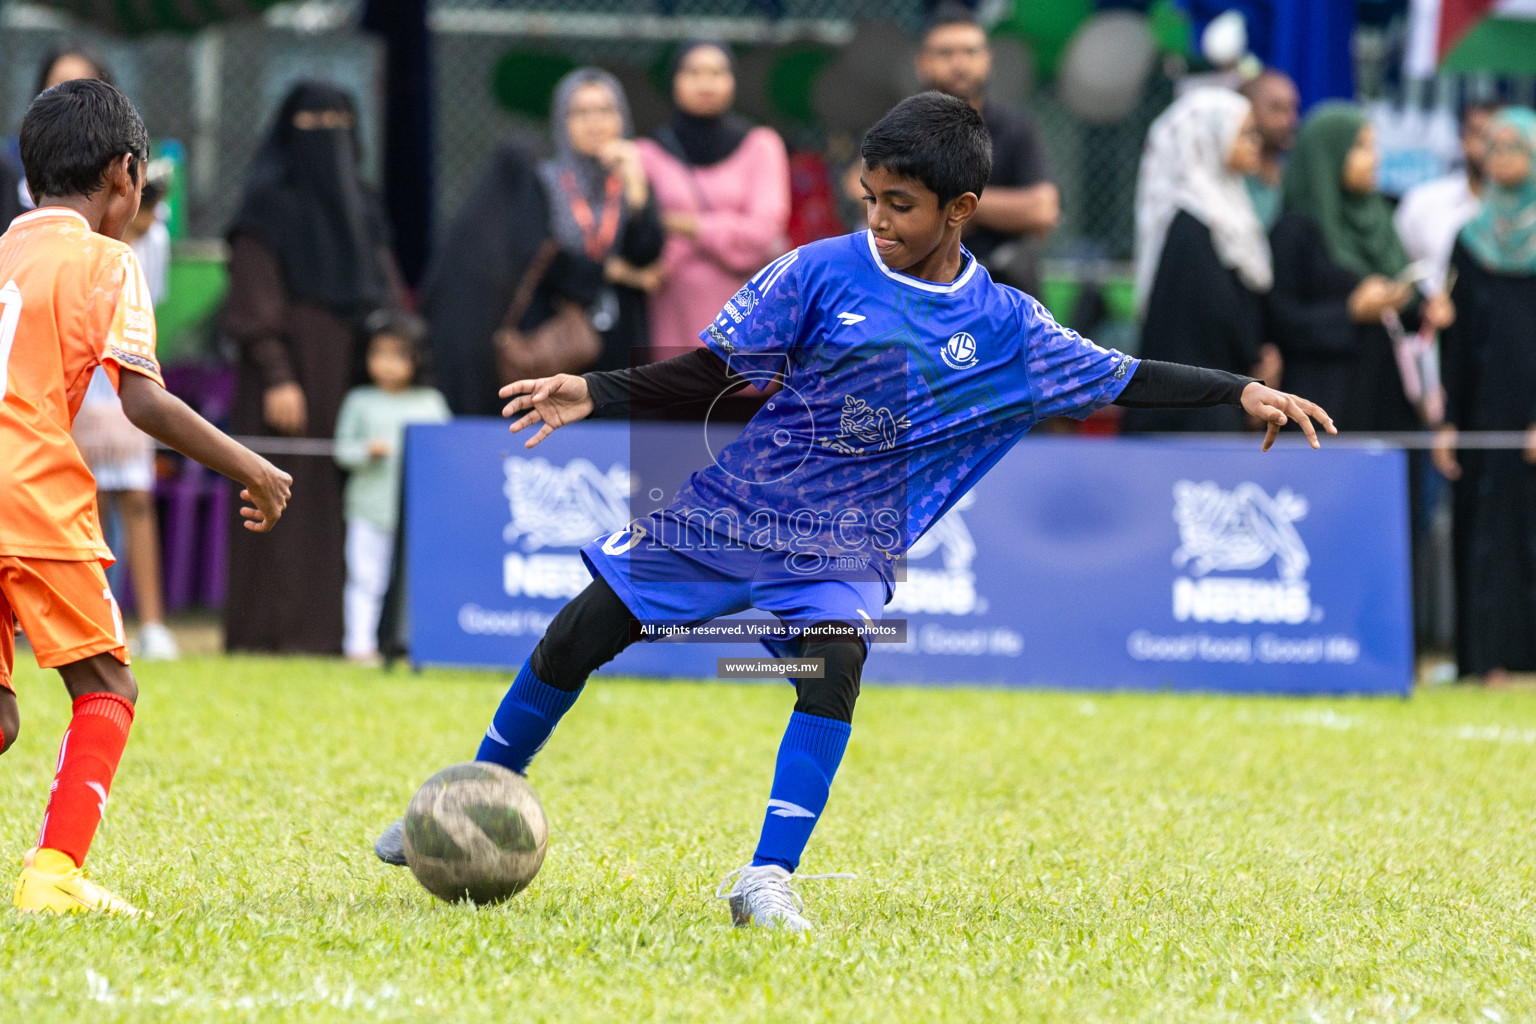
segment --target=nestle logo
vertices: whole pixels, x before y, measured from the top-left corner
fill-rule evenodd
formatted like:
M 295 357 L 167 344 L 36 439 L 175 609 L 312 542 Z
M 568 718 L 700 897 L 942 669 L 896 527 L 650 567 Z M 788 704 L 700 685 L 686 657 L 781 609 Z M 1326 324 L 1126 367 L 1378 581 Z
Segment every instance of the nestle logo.
M 1173 616 L 1179 622 L 1298 624 L 1314 619 L 1309 586 L 1304 577 L 1311 558 L 1293 523 L 1307 516 L 1307 500 L 1285 488 L 1272 496 L 1256 483 L 1245 482 L 1228 491 L 1214 483 L 1183 480 L 1173 486 L 1175 502 L 1173 517 L 1179 528 L 1181 543 L 1173 557 L 1174 564 L 1188 571 L 1173 583 Z M 1207 574 L 1259 569 L 1274 560 L 1278 578 L 1212 577 Z

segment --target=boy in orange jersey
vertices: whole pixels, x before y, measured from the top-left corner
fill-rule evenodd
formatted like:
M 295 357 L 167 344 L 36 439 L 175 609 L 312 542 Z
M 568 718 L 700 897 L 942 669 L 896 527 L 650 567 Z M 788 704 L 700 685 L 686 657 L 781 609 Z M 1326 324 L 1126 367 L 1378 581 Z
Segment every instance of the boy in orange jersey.
M 245 526 L 261 533 L 273 528 L 287 503 L 290 476 L 229 438 L 164 390 L 155 356 L 155 321 L 143 273 L 121 235 L 140 207 L 148 134 L 135 108 L 120 92 L 99 80 L 63 82 L 35 98 L 19 134 L 22 163 L 38 209 L 16 219 L 0 241 L 0 601 L 0 753 L 16 740 L 20 716 L 11 678 L 15 655 L 12 621 L 21 621 L 41 667 L 57 667 L 73 700 L 73 716 L 63 741 L 37 847 L 26 855 L 13 900 L 22 911 L 139 913 L 134 907 L 89 881 L 81 871 L 133 719 L 137 689 L 124 643 L 122 621 L 102 568 L 113 561 L 96 520 L 94 481 L 69 433 L 96 365 L 107 368 L 130 420 L 152 437 L 243 484 Z

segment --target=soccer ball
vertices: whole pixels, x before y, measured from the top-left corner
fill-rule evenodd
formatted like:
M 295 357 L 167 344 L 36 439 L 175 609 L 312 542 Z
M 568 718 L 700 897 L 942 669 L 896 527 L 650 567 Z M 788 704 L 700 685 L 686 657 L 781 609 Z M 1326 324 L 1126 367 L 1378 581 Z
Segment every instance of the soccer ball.
M 539 870 L 546 852 L 548 833 L 543 807 L 525 779 L 500 765 L 483 762 L 467 762 L 447 767 L 427 780 L 413 796 L 404 819 L 404 843 L 407 862 L 418 881 L 431 893 L 449 903 L 466 898 L 477 904 L 493 904 L 509 898 L 528 886 Z

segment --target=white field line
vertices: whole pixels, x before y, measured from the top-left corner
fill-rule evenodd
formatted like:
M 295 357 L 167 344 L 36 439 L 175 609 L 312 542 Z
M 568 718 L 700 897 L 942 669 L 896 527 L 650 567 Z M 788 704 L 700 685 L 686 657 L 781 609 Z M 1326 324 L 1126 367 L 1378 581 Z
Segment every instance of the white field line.
M 1330 708 L 1322 708 L 1269 714 L 1254 714 L 1245 710 L 1238 711 L 1232 719 L 1235 723 L 1245 725 L 1272 725 L 1322 729 L 1332 731 L 1378 731 L 1388 728 L 1387 724 L 1368 715 L 1343 714 Z M 1498 724 L 1467 724 L 1446 726 L 1392 726 L 1396 730 L 1461 742 L 1494 743 L 1536 745 L 1536 728 L 1521 728 Z M 1216 719 L 1202 719 L 1201 724 L 1214 724 Z
M 397 987 L 386 983 L 376 991 L 361 990 L 350 980 L 340 987 L 333 987 L 322 977 L 316 978 L 310 989 L 293 992 L 270 992 L 231 996 L 173 990 L 157 993 L 128 992 L 120 993 L 113 990 L 107 978 L 90 969 L 85 969 L 87 996 L 93 1002 L 110 1005 L 170 1007 L 205 1010 L 283 1009 L 304 1006 L 312 1006 L 369 1013 L 386 1009 L 390 1004 L 403 1008 L 428 1006 L 422 996 L 406 1002 Z

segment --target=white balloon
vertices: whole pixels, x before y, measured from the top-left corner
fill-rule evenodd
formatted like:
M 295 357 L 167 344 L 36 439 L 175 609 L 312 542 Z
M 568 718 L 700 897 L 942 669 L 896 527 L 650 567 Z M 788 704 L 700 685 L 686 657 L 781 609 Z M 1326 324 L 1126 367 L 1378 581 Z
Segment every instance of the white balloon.
M 1248 50 L 1246 21 L 1242 13 L 1236 10 L 1229 10 L 1210 20 L 1201 36 L 1200 45 L 1203 56 L 1214 66 L 1220 68 L 1230 67 L 1242 59 Z
M 1068 43 L 1062 62 L 1057 85 L 1059 98 L 1074 115 L 1093 123 L 1108 123 L 1120 120 L 1134 110 L 1142 95 L 1144 84 L 1155 63 L 1156 51 L 1149 20 L 1142 14 L 1121 10 L 1111 10 L 1095 15 L 1083 23 Z

